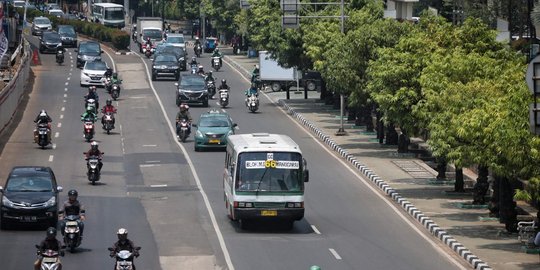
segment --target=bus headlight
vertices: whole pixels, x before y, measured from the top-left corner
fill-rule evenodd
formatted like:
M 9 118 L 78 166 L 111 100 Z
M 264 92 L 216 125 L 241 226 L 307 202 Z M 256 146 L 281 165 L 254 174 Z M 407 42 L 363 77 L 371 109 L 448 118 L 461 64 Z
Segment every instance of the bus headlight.
M 288 204 L 287 202 L 287 207 L 290 208 L 303 208 L 303 202 L 289 202 Z

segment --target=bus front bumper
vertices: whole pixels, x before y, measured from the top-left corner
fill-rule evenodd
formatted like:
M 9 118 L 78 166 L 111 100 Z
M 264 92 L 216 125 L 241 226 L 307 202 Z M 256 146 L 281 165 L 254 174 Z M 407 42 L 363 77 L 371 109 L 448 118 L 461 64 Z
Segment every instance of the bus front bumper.
M 303 218 L 305 209 L 303 208 L 294 208 L 272 209 L 248 208 L 234 208 L 234 215 L 235 219 L 245 220 L 252 219 L 274 219 L 295 220 L 299 220 Z

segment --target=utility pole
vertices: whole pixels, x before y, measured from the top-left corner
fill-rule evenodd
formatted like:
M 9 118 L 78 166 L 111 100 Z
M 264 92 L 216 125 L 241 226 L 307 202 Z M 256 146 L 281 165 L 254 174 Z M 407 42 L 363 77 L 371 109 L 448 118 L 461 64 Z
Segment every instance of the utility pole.
M 340 127 L 336 133 L 335 135 L 338 136 L 342 136 L 347 135 L 347 133 L 344 128 L 343 117 L 344 119 L 344 113 L 345 99 L 344 94 L 340 93 Z M 344 0 L 341 0 L 341 7 L 340 5 L 341 11 L 340 17 L 341 23 L 341 32 L 343 36 L 345 35 L 344 26 Z

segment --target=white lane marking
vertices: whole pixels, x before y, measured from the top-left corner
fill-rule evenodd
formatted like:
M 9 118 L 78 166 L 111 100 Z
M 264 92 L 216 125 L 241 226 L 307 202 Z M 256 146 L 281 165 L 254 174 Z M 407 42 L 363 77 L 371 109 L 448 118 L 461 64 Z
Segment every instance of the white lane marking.
M 338 253 L 333 249 L 331 248 L 329 248 L 329 250 L 332 254 L 337 260 L 342 260 L 342 259 Z
M 144 147 L 157 147 L 157 145 L 141 145 Z
M 50 155 L 48 160 L 49 162 L 53 162 L 54 158 L 54 156 L 52 155 Z
M 149 107 L 145 106 L 135 106 L 130 108 L 134 109 L 146 109 Z
M 64 94 L 64 97 L 67 97 L 67 94 Z
M 71 64 L 71 68 L 74 68 L 72 67 L 75 65 Z M 73 69 L 71 69 L 71 70 L 72 70 Z
M 59 137 L 59 132 L 56 132 L 54 137 L 57 138 Z
M 125 154 L 125 148 L 124 139 L 122 126 L 121 124 L 119 125 L 120 129 L 121 141 L 122 153 Z
M 70 80 L 71 77 L 67 77 L 67 80 Z
M 147 161 L 144 162 L 148 163 L 160 163 L 160 161 L 158 160 L 151 160 Z
M 59 129 L 62 125 L 62 123 L 58 123 L 57 126 Z
M 56 149 L 56 146 L 58 146 L 54 143 L 53 142 L 52 148 L 55 149 Z
M 67 75 L 71 76 L 73 74 L 71 72 Z
M 165 184 L 157 184 L 155 185 L 150 185 L 150 187 L 155 187 L 153 188 L 158 187 L 166 187 L 169 185 Z
M 158 167 L 162 165 L 158 164 L 140 164 L 139 167 L 143 167 L 141 168 L 148 167 Z
M 68 90 L 68 88 L 63 89 L 67 92 Z
M 311 225 L 312 230 L 317 234 L 319 235 L 322 233 L 313 225 Z
M 66 103 L 67 102 L 64 98 L 63 102 Z
M 388 197 L 386 197 L 377 189 L 362 175 L 356 170 L 355 170 L 339 156 L 324 144 L 299 122 L 286 112 L 281 106 L 276 106 L 279 110 L 302 130 L 318 144 L 328 153 L 354 175 L 356 175 L 359 180 L 375 194 L 381 199 L 405 222 L 419 235 L 437 250 L 441 255 L 445 257 L 459 268 L 463 270 L 467 269 L 458 262 L 451 254 L 447 253 L 445 249 L 441 248 L 436 242 L 431 239 L 431 234 L 427 237 L 428 232 L 421 230 L 411 221 L 404 214 Z M 246 82 L 250 83 L 250 80 L 243 76 L 241 72 L 226 61 L 223 61 L 240 75 Z M 270 102 L 276 105 L 279 105 L 271 99 L 265 92 L 261 92 Z
M 68 85 L 70 83 L 66 82 L 65 85 Z
M 135 99 L 143 99 L 148 97 L 142 96 L 132 96 L 128 98 Z
M 226 113 L 226 110 L 225 109 L 221 109 L 222 112 Z
M 64 117 L 63 113 L 61 116 L 60 114 L 60 119 L 63 119 Z
M 234 270 L 231 258 L 222 234 L 218 224 L 213 210 L 211 206 L 207 195 L 202 185 L 196 170 L 190 157 L 184 146 L 176 139 L 175 129 L 174 129 L 170 120 L 168 119 L 166 111 L 162 102 L 154 86 L 152 81 L 149 79 L 150 86 L 154 94 L 161 109 L 163 115 L 169 127 L 170 134 L 176 140 L 174 140 L 183 153 L 193 174 L 195 180 L 198 188 L 208 212 L 213 226 L 215 231 L 226 262 L 229 270 Z M 133 53 L 137 55 L 145 66 L 145 70 L 147 74 L 147 78 L 151 78 L 146 61 L 136 52 Z
M 63 107 L 62 106 L 61 111 L 65 111 L 65 107 Z

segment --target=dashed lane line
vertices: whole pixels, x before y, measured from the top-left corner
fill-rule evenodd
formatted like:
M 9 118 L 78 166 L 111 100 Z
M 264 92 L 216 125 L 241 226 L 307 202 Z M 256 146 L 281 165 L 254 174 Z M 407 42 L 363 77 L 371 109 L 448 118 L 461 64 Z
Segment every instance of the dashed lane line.
M 48 160 L 49 162 L 53 162 L 54 158 L 54 155 L 50 155 Z
M 329 248 L 329 250 L 332 254 L 337 260 L 342 260 L 341 256 L 333 249 L 331 248 Z

